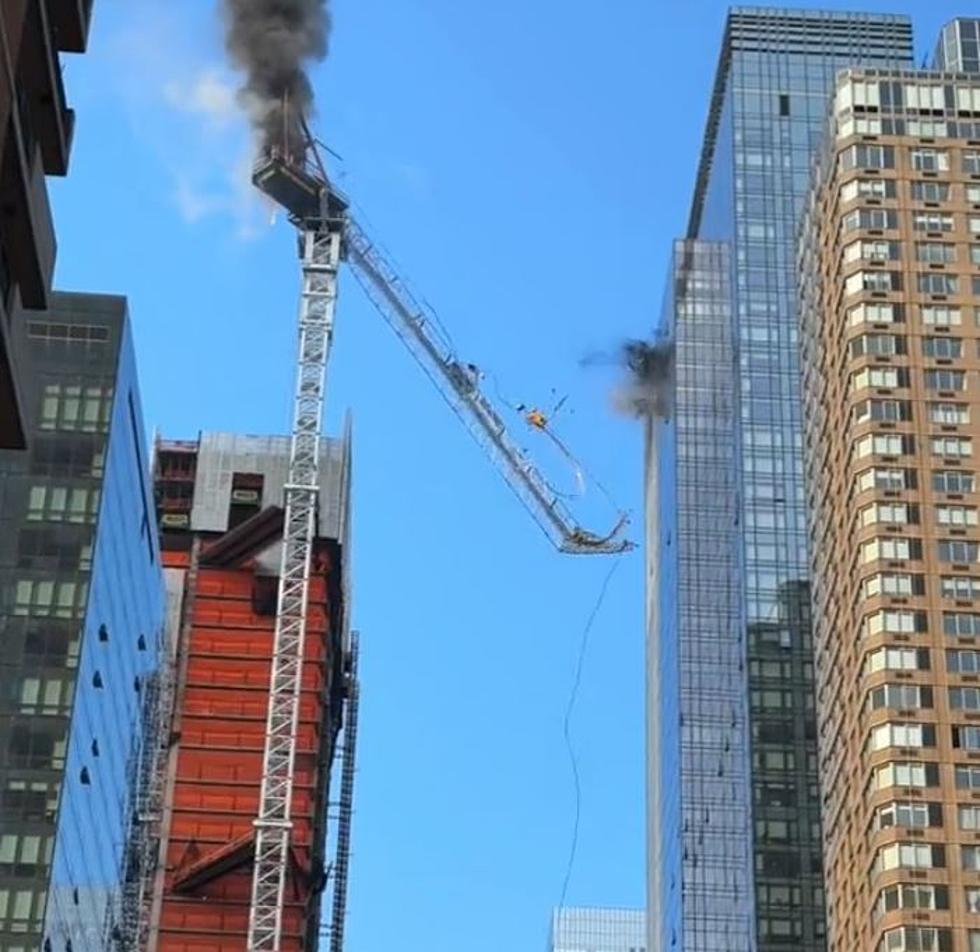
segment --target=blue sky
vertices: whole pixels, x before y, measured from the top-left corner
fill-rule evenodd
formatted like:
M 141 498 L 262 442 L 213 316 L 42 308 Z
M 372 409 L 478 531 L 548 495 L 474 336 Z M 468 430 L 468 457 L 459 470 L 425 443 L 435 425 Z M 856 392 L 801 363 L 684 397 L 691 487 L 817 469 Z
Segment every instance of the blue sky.
M 609 374 L 581 369 L 580 358 L 651 329 L 658 312 L 670 240 L 683 231 L 725 7 L 717 2 L 526 0 L 335 0 L 331 58 L 315 71 L 321 135 L 341 157 L 333 172 L 413 284 L 437 309 L 464 357 L 491 371 L 513 400 L 548 404 L 553 393 L 570 395 L 561 434 L 641 526 L 641 431 L 610 411 Z M 570 843 L 574 790 L 561 730 L 581 633 L 610 563 L 555 554 L 348 276 L 342 282 L 335 349 L 329 373 L 329 431 L 352 409 L 355 429 L 354 617 L 362 632 L 363 696 L 348 948 L 438 952 L 544 949 L 550 909 L 559 898 Z M 288 429 L 298 274 L 291 230 L 254 200 L 247 187 L 248 137 L 230 94 L 235 80 L 223 65 L 216 5 L 200 0 L 97 0 L 89 55 L 69 62 L 65 76 L 78 124 L 70 178 L 53 184 L 60 289 L 126 293 L 130 300 L 148 426 L 176 439 L 210 428 L 266 434 Z M 643 615 L 641 555 L 633 552 L 618 569 L 592 634 L 572 726 L 583 786 L 581 836 L 567 900 L 572 903 L 640 906 L 643 901 Z M 968 9 L 943 1 L 903 5 L 914 16 L 921 58 L 944 20 Z M 903 12 L 903 6 L 866 2 L 864 8 Z

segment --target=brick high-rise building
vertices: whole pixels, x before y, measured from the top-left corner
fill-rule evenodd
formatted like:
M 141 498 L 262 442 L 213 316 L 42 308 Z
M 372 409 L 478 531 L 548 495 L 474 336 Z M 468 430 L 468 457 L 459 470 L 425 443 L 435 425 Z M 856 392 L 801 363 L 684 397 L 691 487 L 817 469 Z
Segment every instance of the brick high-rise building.
M 0 448 L 23 448 L 27 437 L 17 369 L 10 346 L 11 327 L 25 309 L 42 310 L 48 307 L 56 244 L 44 175 L 66 175 L 75 116 L 67 106 L 60 59 L 61 52 L 84 52 L 93 0 L 4 0 L 0 5 Z
M 802 224 L 800 251 L 806 462 L 829 937 L 834 952 L 905 950 L 977 952 L 980 942 L 980 75 L 920 71 L 850 70 L 837 78 L 825 147 Z
M 139 948 L 148 952 L 244 952 L 253 873 L 254 821 L 258 813 L 283 524 L 282 496 L 288 471 L 290 439 L 204 432 L 196 441 L 160 441 L 156 444 L 154 477 L 169 605 L 168 641 L 173 651 L 173 719 L 162 733 L 163 755 L 159 778 L 161 824 L 143 832 L 150 848 L 146 871 L 156 871 L 144 899 L 145 930 Z M 328 797 L 338 734 L 353 691 L 348 614 L 350 440 L 321 440 L 319 507 L 309 593 L 292 807 L 291 847 L 283 913 L 283 952 L 313 952 L 318 946 L 322 897 L 327 881 L 326 830 Z

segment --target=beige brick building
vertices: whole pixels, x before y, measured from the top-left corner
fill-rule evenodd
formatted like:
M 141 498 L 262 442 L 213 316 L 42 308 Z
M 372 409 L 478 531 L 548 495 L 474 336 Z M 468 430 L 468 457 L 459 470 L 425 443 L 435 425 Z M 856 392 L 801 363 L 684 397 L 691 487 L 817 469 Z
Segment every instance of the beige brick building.
M 811 551 L 821 783 L 830 950 L 847 952 L 980 952 L 980 456 L 980 75 L 854 70 L 838 77 L 828 140 L 801 223 L 800 253 L 806 476 Z

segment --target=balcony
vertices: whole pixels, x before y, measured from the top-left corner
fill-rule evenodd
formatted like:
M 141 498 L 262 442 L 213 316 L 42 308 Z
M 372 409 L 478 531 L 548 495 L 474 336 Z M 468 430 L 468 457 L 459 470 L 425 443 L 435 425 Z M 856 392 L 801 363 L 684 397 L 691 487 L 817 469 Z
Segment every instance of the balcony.
M 78 53 L 84 52 L 86 48 L 93 0 L 47 0 L 46 5 L 49 19 L 54 32 L 57 47 L 60 51 Z

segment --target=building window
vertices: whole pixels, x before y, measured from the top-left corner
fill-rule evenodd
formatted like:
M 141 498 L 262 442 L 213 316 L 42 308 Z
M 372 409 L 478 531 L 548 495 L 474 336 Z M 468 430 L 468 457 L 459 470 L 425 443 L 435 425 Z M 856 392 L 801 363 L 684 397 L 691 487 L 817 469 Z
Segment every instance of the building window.
M 865 240 L 853 242 L 843 249 L 843 258 L 846 263 L 858 260 L 865 260 L 882 261 L 895 260 L 899 258 L 899 245 L 897 241 L 877 240 Z
M 965 905 L 967 913 L 980 913 L 980 887 L 971 887 L 967 886 L 965 890 Z M 980 931 L 974 930 L 969 931 L 969 947 L 968 952 L 980 952 Z
M 911 184 L 911 198 L 916 201 L 936 202 L 945 201 L 949 199 L 950 188 L 948 183 L 935 181 L 913 181 Z
M 43 430 L 76 431 L 98 433 L 103 433 L 107 431 L 112 402 L 113 391 L 111 387 L 48 384 L 43 388 L 39 427 Z
M 922 342 L 922 351 L 925 356 L 940 358 L 958 358 L 962 356 L 962 339 L 954 337 L 923 337 Z
M 877 502 L 862 508 L 859 512 L 859 518 L 861 526 L 866 526 L 880 523 L 893 524 L 907 524 L 909 520 L 909 506 L 904 503 L 881 503 Z
M 875 874 L 892 869 L 901 868 L 941 868 L 945 866 L 945 856 L 943 847 L 928 844 L 906 843 L 895 843 L 881 848 L 877 853 L 873 870 Z
M 875 467 L 862 471 L 857 478 L 858 491 L 862 492 L 874 489 L 879 490 L 901 490 L 912 488 L 906 470 L 897 468 L 881 467 Z
M 862 636 L 871 636 L 884 632 L 909 634 L 926 630 L 925 616 L 923 612 L 904 610 L 880 610 L 867 616 L 862 623 Z
M 974 507 L 951 505 L 941 505 L 936 507 L 937 523 L 944 526 L 978 526 L 978 510 Z
M 854 168 L 894 168 L 894 147 L 871 144 L 857 144 L 844 149 L 840 154 L 839 160 L 842 169 L 847 170 Z
M 980 806 L 974 805 L 960 805 L 957 809 L 958 827 L 962 830 L 980 830 Z
M 902 926 L 885 932 L 884 937 L 879 947 L 879 952 L 952 952 L 952 940 L 950 930 L 945 928 L 910 926 Z
M 31 486 L 28 499 L 28 507 L 26 517 L 28 521 L 68 522 L 79 524 L 93 524 L 97 516 L 100 497 L 98 488 L 43 486 Z
M 962 317 L 960 308 L 955 306 L 941 305 L 923 305 L 920 310 L 921 322 L 928 326 L 939 326 L 944 327 L 957 326 L 961 324 Z
M 869 230 L 897 229 L 898 225 L 897 212 L 893 209 L 869 208 L 860 208 L 851 211 L 842 216 L 842 229 L 844 233 L 860 229 Z
M 880 916 L 898 909 L 949 910 L 949 900 L 948 887 L 941 885 L 915 885 L 899 884 L 887 887 L 880 893 L 876 909 L 876 916 Z
M 919 292 L 938 295 L 955 294 L 959 292 L 959 280 L 957 276 L 940 272 L 917 273 L 917 287 Z M 882 275 L 888 272 L 877 272 Z
M 879 560 L 898 561 L 921 558 L 921 541 L 917 539 L 912 539 L 888 537 L 877 537 L 860 545 L 859 550 L 859 560 L 862 564 Z
M 950 264 L 956 262 L 956 250 L 955 245 L 949 243 L 933 242 L 917 242 L 916 247 L 916 260 L 923 263 L 938 264 Z
M 928 649 L 883 647 L 870 652 L 865 659 L 864 670 L 865 677 L 883 670 L 900 670 L 909 671 L 930 669 Z
M 932 708 L 933 704 L 932 688 L 927 685 L 889 683 L 872 689 L 869 693 L 870 710 L 886 708 L 899 710 Z
M 866 400 L 856 403 L 853 410 L 855 422 L 859 423 L 873 421 L 907 421 L 912 419 L 911 402 L 901 400 Z
M 955 786 L 959 789 L 980 789 L 980 766 L 968 765 L 955 765 L 954 772 Z M 978 691 L 977 687 L 971 690 Z M 954 691 L 951 687 L 950 692 Z
M 912 168 L 918 171 L 949 171 L 949 153 L 943 150 L 928 148 L 912 148 L 909 154 L 910 164 Z
M 935 746 L 935 726 L 930 724 L 904 723 L 886 723 L 872 729 L 870 743 L 871 749 L 876 751 L 892 747 L 913 747 L 918 748 Z M 887 815 L 893 818 L 896 814 L 901 818 L 916 805 L 892 803 L 887 806 L 891 812 Z M 925 826 L 929 825 L 927 816 L 926 822 L 898 821 L 893 820 L 880 825 Z M 926 807 L 925 803 L 916 806 Z
M 863 323 L 884 324 L 902 322 L 902 313 L 899 306 L 888 302 L 864 302 L 856 305 L 847 310 L 849 326 L 855 326 Z
M 956 470 L 933 471 L 932 478 L 932 486 L 935 491 L 951 493 L 972 493 L 974 489 L 974 473 Z
M 980 174 L 980 152 L 970 150 L 962 152 L 962 172 L 969 174 Z
M 941 593 L 943 597 L 959 600 L 972 600 L 980 597 L 980 579 L 976 579 L 966 576 L 941 576 Z
M 868 367 L 854 373 L 851 378 L 851 390 L 857 390 L 867 388 L 895 388 L 907 385 L 906 375 L 902 371 L 906 368 L 882 367 Z
M 970 422 L 970 409 L 968 404 L 944 403 L 929 403 L 929 419 L 931 423 L 949 425 L 966 424 Z
M 978 543 L 965 540 L 951 539 L 938 540 L 937 547 L 937 556 L 942 561 L 961 563 L 977 562 L 978 552 Z
M 966 375 L 964 371 L 946 369 L 928 369 L 924 371 L 925 387 L 934 390 L 947 390 L 952 391 L 965 389 L 966 383 Z
M 972 442 L 970 438 L 941 436 L 930 438 L 930 446 L 932 454 L 950 457 L 969 457 L 972 453 Z
M 883 434 L 873 433 L 860 438 L 854 442 L 854 458 L 860 459 L 869 455 L 894 456 L 912 453 L 915 451 L 914 438 L 907 434 Z
M 955 637 L 970 637 L 980 635 L 980 614 L 965 612 L 944 612 L 942 616 L 942 627 L 944 635 Z
M 952 673 L 965 673 L 974 674 L 980 672 L 980 652 L 967 649 L 958 649 L 946 651 L 946 662 L 947 670 Z
M 874 597 L 878 595 L 897 596 L 908 596 L 916 594 L 922 594 L 922 576 L 905 573 L 876 573 L 863 580 L 863 596 L 867 598 Z
M 841 188 L 841 201 L 849 201 L 859 198 L 894 198 L 896 193 L 894 179 L 877 179 L 861 178 L 846 182 Z
M 913 214 L 913 227 L 915 231 L 938 232 L 951 232 L 954 228 L 954 222 L 953 215 L 948 213 L 933 212 L 917 212 Z
M 850 356 L 857 357 L 868 355 L 877 356 L 893 356 L 906 353 L 906 337 L 890 334 L 864 334 L 853 339 L 849 344 Z M 947 341 L 953 338 L 942 338 Z
M 79 617 L 83 609 L 87 592 L 86 585 L 70 581 L 45 581 L 21 580 L 16 583 L 13 614 L 19 616 L 74 618 Z

